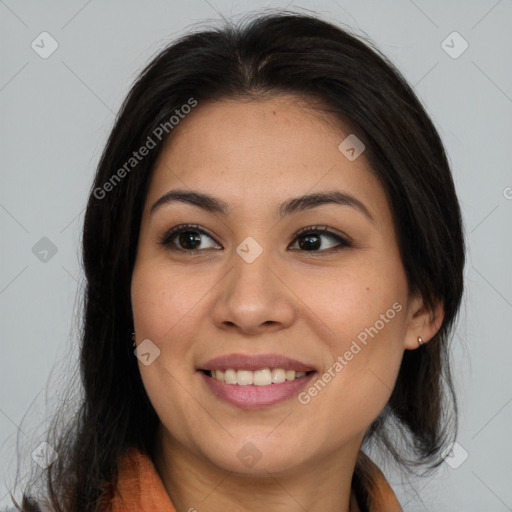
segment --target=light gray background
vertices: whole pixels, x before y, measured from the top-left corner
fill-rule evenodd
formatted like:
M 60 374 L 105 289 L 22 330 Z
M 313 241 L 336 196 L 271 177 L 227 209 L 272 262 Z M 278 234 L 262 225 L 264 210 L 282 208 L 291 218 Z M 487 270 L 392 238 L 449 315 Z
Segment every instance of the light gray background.
M 82 279 L 79 256 L 80 233 L 87 196 L 97 162 L 116 113 L 135 76 L 155 52 L 190 26 L 202 21 L 230 17 L 264 6 L 311 9 L 333 20 L 348 24 L 358 33 L 368 35 L 410 81 L 435 122 L 447 148 L 463 211 L 469 249 L 464 304 L 454 342 L 456 380 L 461 401 L 461 427 L 458 441 L 469 456 L 456 470 L 445 462 L 435 476 L 413 482 L 414 489 L 396 473 L 387 473 L 406 511 L 512 511 L 511 427 L 512 421 L 511 341 L 509 320 L 512 314 L 511 232 L 512 204 L 510 149 L 512 138 L 512 0 L 499 0 L 437 2 L 433 0 L 362 1 L 334 0 L 302 2 L 209 0 L 171 1 L 5 1 L 0 1 L 0 140 L 2 145 L 0 207 L 2 242 L 0 282 L 1 339 L 0 376 L 0 509 L 11 503 L 4 497 L 13 484 L 16 436 L 21 423 L 20 440 L 33 450 L 44 438 L 44 431 L 35 426 L 55 393 L 46 390 L 51 370 L 62 364 L 66 356 L 76 357 L 77 296 Z M 60 46 L 48 59 L 42 59 L 30 46 L 43 30 L 49 32 Z M 440 44 L 455 30 L 470 44 L 467 50 L 454 60 Z M 58 252 L 44 263 L 31 250 L 42 237 L 50 238 Z M 449 44 L 460 50 L 460 40 Z M 55 390 L 63 380 L 52 383 Z M 21 422 L 30 405 L 29 415 Z

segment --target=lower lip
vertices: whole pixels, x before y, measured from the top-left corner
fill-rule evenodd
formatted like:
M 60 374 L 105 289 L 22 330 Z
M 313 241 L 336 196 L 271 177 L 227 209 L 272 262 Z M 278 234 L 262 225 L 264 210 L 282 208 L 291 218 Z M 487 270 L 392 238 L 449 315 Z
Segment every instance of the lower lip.
M 302 391 L 317 372 L 313 372 L 293 381 L 288 381 L 278 384 L 272 384 L 263 386 L 230 384 L 225 383 L 211 377 L 202 371 L 198 371 L 211 391 L 218 397 L 223 400 L 241 408 L 252 409 L 270 406 L 288 399 L 293 396 L 298 394 Z

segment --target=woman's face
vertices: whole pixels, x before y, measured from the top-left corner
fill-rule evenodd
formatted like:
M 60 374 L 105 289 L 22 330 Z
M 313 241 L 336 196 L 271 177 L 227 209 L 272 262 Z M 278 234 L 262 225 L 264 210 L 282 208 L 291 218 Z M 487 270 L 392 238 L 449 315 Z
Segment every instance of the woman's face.
M 358 451 L 365 430 L 383 409 L 393 389 L 404 349 L 415 348 L 419 324 L 414 314 L 421 303 L 410 298 L 385 191 L 370 171 L 365 155 L 350 150 L 352 138 L 339 147 L 349 133 L 306 104 L 283 97 L 254 101 L 227 100 L 199 105 L 174 129 L 156 164 L 145 203 L 131 290 L 140 372 L 149 397 L 161 421 L 165 438 L 200 458 L 229 471 L 254 473 L 308 467 L 324 457 Z M 338 196 L 339 202 L 295 199 L 320 193 Z M 295 380 L 280 382 L 293 368 L 315 370 Z M 214 366 L 220 379 L 239 379 L 230 384 L 207 376 L 203 369 Z M 234 354 L 248 357 L 210 365 L 212 359 Z M 168 193 L 180 190 L 182 200 L 158 201 Z M 180 224 L 193 224 L 172 237 L 166 234 Z M 252 379 L 263 385 L 242 385 Z M 215 200 L 197 200 L 203 194 Z M 271 359 L 255 359 L 269 354 Z

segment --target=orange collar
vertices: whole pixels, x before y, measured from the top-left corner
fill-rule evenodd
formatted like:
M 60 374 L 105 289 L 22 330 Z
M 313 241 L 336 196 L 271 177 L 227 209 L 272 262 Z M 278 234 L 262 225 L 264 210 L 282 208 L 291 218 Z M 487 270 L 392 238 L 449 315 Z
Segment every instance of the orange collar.
M 110 503 L 110 512 L 176 512 L 162 481 L 153 463 L 147 454 L 132 446 L 122 460 L 119 467 L 119 477 L 115 495 Z M 395 494 L 378 468 L 374 464 L 376 471 L 376 480 L 379 498 L 372 508 L 370 512 L 401 512 L 401 508 Z

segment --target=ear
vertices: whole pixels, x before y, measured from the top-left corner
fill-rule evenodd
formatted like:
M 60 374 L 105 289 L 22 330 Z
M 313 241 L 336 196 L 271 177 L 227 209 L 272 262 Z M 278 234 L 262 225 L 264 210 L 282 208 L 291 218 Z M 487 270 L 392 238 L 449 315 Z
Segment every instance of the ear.
M 407 325 L 407 330 L 404 339 L 404 349 L 409 350 L 413 350 L 419 347 L 418 337 L 421 337 L 423 345 L 433 338 L 441 326 L 444 318 L 444 310 L 443 305 L 440 301 L 436 303 L 433 311 L 426 307 L 421 296 L 415 296 L 409 303 Z

